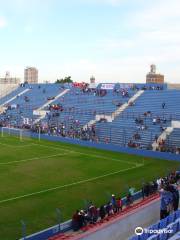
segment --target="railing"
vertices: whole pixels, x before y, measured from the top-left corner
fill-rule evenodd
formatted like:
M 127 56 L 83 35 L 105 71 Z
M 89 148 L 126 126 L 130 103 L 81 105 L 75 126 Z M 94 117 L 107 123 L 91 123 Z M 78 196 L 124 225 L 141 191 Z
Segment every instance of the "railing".
M 41 239 L 44 240 L 56 235 L 60 233 L 66 232 L 72 229 L 72 221 L 70 220 L 63 223 L 59 222 L 58 223 L 58 224 L 49 228 L 31 235 L 27 236 L 26 235 L 22 238 L 19 240 L 25 240 L 23 239 L 30 240 L 37 240 Z M 142 191 L 137 191 L 133 196 L 133 201 L 136 201 L 142 199 Z M 126 203 L 126 198 L 125 196 L 122 200 L 124 206 Z M 154 198 L 151 198 L 151 195 L 150 198 L 150 199 L 154 200 Z M 22 225 L 22 228 L 24 228 L 24 225 Z M 141 206 L 139 205 L 138 205 L 139 207 Z M 57 208 L 56 211 L 57 213 Z M 123 213 L 124 215 L 124 212 Z

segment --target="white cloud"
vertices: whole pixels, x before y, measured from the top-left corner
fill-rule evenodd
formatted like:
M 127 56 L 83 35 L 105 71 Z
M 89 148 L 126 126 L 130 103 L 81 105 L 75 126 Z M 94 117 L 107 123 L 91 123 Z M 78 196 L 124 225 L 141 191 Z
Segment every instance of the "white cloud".
M 92 4 L 106 4 L 114 6 L 116 6 L 126 1 L 127 0 L 73 0 L 74 3 L 79 2 L 85 4 L 89 3 Z
M 101 45 L 98 49 L 104 49 L 104 52 L 112 54 L 111 55 L 108 60 L 101 62 L 98 69 L 99 75 L 107 79 L 112 79 L 113 75 L 117 80 L 119 76 L 126 81 L 141 81 L 145 80 L 145 75 L 148 70 L 150 64 L 153 63 L 157 64 L 159 71 L 165 74 L 167 81 L 172 82 L 177 82 L 180 77 L 179 71 L 177 71 L 177 63 L 180 62 L 180 16 L 179 12 L 180 6 L 180 0 L 152 0 L 150 4 L 141 5 L 141 8 L 132 10 L 132 12 L 128 12 L 122 20 L 120 16 L 119 22 L 124 24 L 123 28 L 127 37 L 119 37 L 102 40 Z M 119 56 L 118 60 L 113 59 L 113 52 L 117 58 Z M 122 26 L 119 24 L 119 32 L 122 32 Z
M 28 34 L 32 34 L 34 30 L 34 27 L 33 26 L 29 24 L 30 25 L 26 25 L 24 28 L 24 31 Z
M 138 27 L 146 29 L 157 29 L 160 27 L 166 27 L 170 25 L 170 26 L 179 25 L 180 16 L 179 12 L 180 6 L 180 1 L 178 0 L 152 0 L 152 4 L 150 6 L 149 4 L 139 11 L 134 12 L 131 17 L 129 24 L 133 27 Z
M 144 40 L 151 41 L 158 43 L 174 44 L 177 43 L 179 44 L 180 42 L 180 32 L 178 31 L 173 31 L 173 29 L 168 30 L 168 29 L 166 30 L 160 30 L 152 31 L 142 32 L 142 34 L 140 35 Z
M 3 28 L 7 26 L 7 20 L 3 17 L 0 16 L 0 28 Z
M 180 0 L 154 0 L 148 1 L 142 0 L 70 0 L 74 3 L 91 4 L 103 4 L 115 6 L 122 4 L 120 3 L 130 4 L 133 2 L 133 7 L 116 17 L 116 21 L 112 27 L 112 31 L 107 30 L 107 35 L 102 34 L 102 39 L 95 39 L 90 47 L 92 50 L 90 56 L 83 54 L 85 59 L 81 59 L 81 53 L 76 59 L 72 59 L 56 62 L 49 63 L 43 62 L 39 67 L 41 79 L 52 79 L 54 80 L 61 76 L 71 75 L 76 81 L 87 81 L 93 73 L 98 81 L 117 81 L 128 82 L 145 81 L 145 75 L 149 70 L 149 66 L 152 62 L 156 64 L 159 72 L 164 73 L 167 80 L 171 82 L 178 82 L 180 75 L 177 65 L 180 61 L 180 16 L 179 12 L 180 6 Z M 18 7 L 28 7 L 27 0 L 12 0 L 17 2 Z M 25 26 L 25 32 L 30 33 L 35 29 L 31 22 Z M 42 0 L 32 0 L 35 4 Z M 82 49 L 81 42 L 77 48 Z M 21 71 L 23 76 L 23 66 L 21 66 Z M 16 70 L 14 72 L 20 71 L 20 67 Z M 51 0 L 45 0 L 47 4 Z M 138 3 L 136 9 L 134 3 Z M 7 69 L 13 69 L 13 66 L 12 66 Z M 52 0 L 53 3 L 58 0 Z M 0 19 L 0 28 L 1 26 L 1 17 Z
M 110 51 L 114 51 L 114 50 L 116 51 L 118 49 L 128 49 L 134 46 L 134 42 L 131 40 L 126 38 L 114 39 L 110 38 L 112 39 L 106 39 L 99 41 L 98 40 L 97 46 L 102 49 Z
M 94 2 L 101 3 L 109 4 L 114 5 L 116 5 L 121 3 L 125 0 L 94 0 Z

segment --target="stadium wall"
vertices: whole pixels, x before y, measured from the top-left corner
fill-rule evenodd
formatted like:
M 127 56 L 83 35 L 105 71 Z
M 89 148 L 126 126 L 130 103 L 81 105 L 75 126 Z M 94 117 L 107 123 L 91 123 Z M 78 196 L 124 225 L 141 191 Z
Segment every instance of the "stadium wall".
M 121 147 L 116 145 L 100 143 L 97 143 L 86 141 L 75 139 L 66 138 L 53 136 L 45 135 L 41 134 L 41 139 L 45 139 L 50 141 L 65 142 L 63 143 L 77 144 L 82 146 L 91 147 L 99 149 L 107 150 L 112 151 L 125 153 L 143 156 L 146 157 L 150 157 L 154 158 L 170 160 L 175 161 L 180 161 L 180 155 L 178 155 L 170 153 L 160 152 L 156 151 L 144 150 L 126 147 Z M 33 133 L 30 135 L 34 138 L 38 138 L 38 134 L 34 133 Z

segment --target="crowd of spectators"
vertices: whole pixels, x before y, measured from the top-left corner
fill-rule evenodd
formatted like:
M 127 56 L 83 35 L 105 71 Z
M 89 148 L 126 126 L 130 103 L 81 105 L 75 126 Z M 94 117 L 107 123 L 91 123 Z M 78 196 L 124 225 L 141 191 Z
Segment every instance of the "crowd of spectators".
M 159 140 L 158 136 L 155 136 L 155 139 L 158 145 L 157 144 L 156 151 L 165 152 L 167 152 L 175 154 L 180 154 L 180 147 L 173 146 L 168 143 L 168 140 L 161 139 L 161 137 Z
M 107 95 L 107 91 L 106 89 L 96 88 L 91 88 L 90 89 L 89 84 L 83 83 L 85 84 L 75 85 L 74 84 L 75 89 L 77 88 L 81 91 L 76 91 L 76 93 L 77 95 L 82 94 L 88 95 L 93 94 L 95 96 L 103 97 Z
M 140 84 L 139 85 L 135 84 L 115 84 L 114 89 L 113 89 L 115 94 L 116 92 L 117 94 L 121 93 L 122 95 L 126 95 L 126 92 L 128 93 L 128 89 L 129 90 L 163 90 L 164 88 L 164 86 L 162 85 L 146 85 L 148 84 L 144 85 Z M 90 89 L 90 85 L 86 83 L 76 83 L 72 85 L 73 87 L 78 88 L 82 91 L 86 93 L 90 92 L 95 89 L 91 88 Z M 127 97 L 128 95 L 127 93 Z
M 136 125 L 136 132 L 134 133 L 133 134 L 131 138 L 128 142 L 127 145 L 128 147 L 137 148 L 143 148 L 143 146 L 139 140 L 141 140 L 141 136 L 143 133 L 143 131 L 149 130 L 149 126 L 150 128 L 152 123 L 152 125 L 157 125 L 158 128 L 159 126 L 160 133 L 161 133 L 166 130 L 166 129 L 169 123 L 170 124 L 172 119 L 171 116 L 168 117 L 164 115 L 159 115 L 159 116 L 154 114 L 150 111 L 147 111 L 142 114 L 138 114 L 140 115 L 136 117 L 134 121 Z M 157 151 L 170 152 L 178 154 L 179 152 L 179 148 L 177 147 L 170 147 L 165 140 L 161 139 L 158 138 L 160 137 L 156 134 L 155 136 L 152 131 L 151 134 L 151 136 L 153 136 L 152 142 L 153 144 L 153 139 L 158 145 L 158 147 L 156 149 Z M 152 150 L 152 144 L 151 145 L 147 145 L 146 149 L 148 150 Z M 166 104 L 164 101 L 162 104 L 162 108 L 164 109 L 166 105 Z
M 51 104 L 48 106 L 48 110 L 53 111 L 53 110 L 62 112 L 64 109 L 62 105 L 60 104 Z
M 134 85 L 132 87 L 133 90 L 163 90 L 164 89 L 163 85 L 148 85 L 150 86 L 146 85 L 142 86 Z
M 127 145 L 128 147 L 133 148 L 140 148 L 140 146 L 141 148 L 140 143 L 138 143 L 132 140 L 130 140 Z
M 85 209 L 80 210 L 76 210 L 72 217 L 72 226 L 74 231 L 77 231 L 83 227 L 87 226 L 89 224 L 94 224 L 98 221 L 102 221 L 110 216 L 113 216 L 114 214 L 118 214 L 123 210 L 132 206 L 135 201 L 134 197 L 135 189 L 131 187 L 128 189 L 125 199 L 120 196 L 115 196 L 113 193 L 106 204 L 102 204 L 99 208 L 91 202 L 87 205 Z M 180 178 L 180 171 L 170 173 L 167 177 L 157 179 L 151 182 L 143 183 L 141 193 L 142 199 L 147 198 L 153 194 L 159 193 L 161 197 L 160 202 L 161 202 L 160 213 L 160 220 L 167 216 L 173 211 L 177 211 L 179 204 L 179 195 L 178 186 Z
M 175 211 L 178 209 L 179 205 L 179 192 L 177 184 L 180 177 L 179 173 L 176 172 L 169 174 L 167 177 L 158 179 L 157 181 L 160 194 L 161 198 L 160 213 L 160 219 L 162 219 L 166 217 L 174 211 Z
M 58 136 L 71 138 L 75 138 L 88 141 L 93 141 L 97 142 L 96 130 L 94 125 L 90 126 L 86 128 L 82 128 L 78 120 L 74 120 L 69 123 L 68 124 L 63 122 L 58 123 L 58 125 L 39 124 L 39 123 L 32 126 L 31 129 L 34 132 L 39 133 L 46 134 L 53 136 Z
M 116 88 L 113 90 L 113 94 L 117 95 L 118 96 L 127 97 L 125 98 L 130 98 L 130 93 L 129 95 L 128 89 L 124 88 Z
M 126 199 L 124 202 L 121 197 L 117 197 L 113 194 L 112 193 L 111 197 L 107 203 L 100 206 L 99 208 L 91 202 L 90 202 L 86 208 L 87 209 L 79 210 L 75 210 L 77 211 L 73 214 L 72 221 L 72 226 L 74 231 L 77 231 L 88 224 L 95 224 L 97 221 L 102 220 L 103 220 L 108 217 L 121 212 L 125 206 L 128 207 L 130 207 L 133 203 L 133 196 L 134 190 L 133 188 L 129 188 L 129 190 L 127 194 Z

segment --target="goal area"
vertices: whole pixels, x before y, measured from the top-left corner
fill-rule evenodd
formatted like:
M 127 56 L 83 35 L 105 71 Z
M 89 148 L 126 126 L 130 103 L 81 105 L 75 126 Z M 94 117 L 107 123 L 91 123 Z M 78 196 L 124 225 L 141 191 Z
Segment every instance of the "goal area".
M 18 138 L 21 142 L 23 139 L 28 137 L 26 133 L 25 135 L 25 131 L 22 129 L 14 128 L 6 127 L 2 127 L 1 130 L 1 137 L 6 137 L 10 136 Z
M 0 132 L 1 130 L 1 134 L 0 136 L 3 137 L 9 137 L 11 136 L 19 139 L 20 141 L 29 140 L 33 138 L 32 133 L 32 132 L 26 129 L 15 128 L 9 127 L 1 127 L 0 130 L 1 128 Z M 39 130 L 36 134 L 38 135 L 36 136 L 40 142 L 41 138 L 41 133 L 39 128 Z

